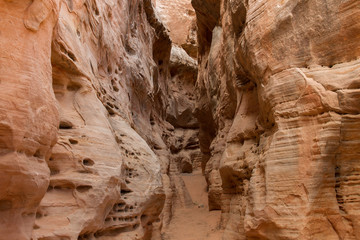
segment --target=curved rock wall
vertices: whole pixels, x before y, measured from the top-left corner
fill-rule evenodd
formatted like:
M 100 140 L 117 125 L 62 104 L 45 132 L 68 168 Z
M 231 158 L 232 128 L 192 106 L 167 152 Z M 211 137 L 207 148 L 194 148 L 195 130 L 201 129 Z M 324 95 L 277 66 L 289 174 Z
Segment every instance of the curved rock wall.
M 135 1 L 119 3 L 115 1 L 69 1 L 59 6 L 59 16 L 52 43 L 53 86 L 58 101 L 60 116 L 59 138 L 48 164 L 51 171 L 50 185 L 38 211 L 33 238 L 40 239 L 52 237 L 68 239 L 90 239 L 94 236 L 98 239 L 106 239 L 110 236 L 125 239 L 149 239 L 152 231 L 152 223 L 157 220 L 162 209 L 165 199 L 161 176 L 161 162 L 151 148 L 164 144 L 160 138 L 152 133 L 153 118 L 157 123 L 164 113 L 167 91 L 165 84 L 171 45 L 165 29 L 157 19 L 150 1 Z
M 71 0 L 63 1 L 16 1 L 1 0 L 0 5 L 1 18 L 0 35 L 1 100 L 0 141 L 1 146 L 0 239 L 31 239 L 35 240 L 70 239 L 150 239 L 153 231 L 158 231 L 162 226 L 153 227 L 153 223 L 160 222 L 159 216 L 164 206 L 166 183 L 169 161 L 156 155 L 154 150 L 164 149 L 164 156 L 170 155 L 162 133 L 171 126 L 164 121 L 169 98 L 167 82 L 171 43 L 165 28 L 157 17 L 150 0 L 124 1 Z
M 37 208 L 46 191 L 49 181 L 50 172 L 46 163 L 51 154 L 51 147 L 56 143 L 58 120 L 59 118 L 54 94 L 52 90 L 52 68 L 50 59 L 51 53 L 52 30 L 57 21 L 56 13 L 53 9 L 57 3 L 53 1 L 46 2 L 30 1 L 0 1 L 0 105 L 0 225 L 1 239 L 30 239 Z
M 199 52 L 198 98 L 197 113 L 200 124 L 200 144 L 206 164 L 205 171 L 209 186 L 209 202 L 213 209 L 222 209 L 223 215 L 224 239 L 358 239 L 360 234 L 359 221 L 359 180 L 357 127 L 359 123 L 358 99 L 359 85 L 360 26 L 359 21 L 360 5 L 358 1 L 320 1 L 316 0 L 302 1 L 263 1 L 241 0 L 203 1 L 193 0 L 192 4 L 196 10 L 198 30 Z

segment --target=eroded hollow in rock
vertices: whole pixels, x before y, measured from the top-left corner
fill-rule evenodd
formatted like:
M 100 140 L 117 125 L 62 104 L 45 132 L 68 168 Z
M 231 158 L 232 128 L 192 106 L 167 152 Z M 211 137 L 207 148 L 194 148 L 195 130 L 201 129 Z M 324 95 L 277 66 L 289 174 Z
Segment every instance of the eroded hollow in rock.
M 93 166 L 95 164 L 94 161 L 89 158 L 84 158 L 86 159 L 83 159 L 82 163 L 84 164 L 82 165 L 89 166 Z

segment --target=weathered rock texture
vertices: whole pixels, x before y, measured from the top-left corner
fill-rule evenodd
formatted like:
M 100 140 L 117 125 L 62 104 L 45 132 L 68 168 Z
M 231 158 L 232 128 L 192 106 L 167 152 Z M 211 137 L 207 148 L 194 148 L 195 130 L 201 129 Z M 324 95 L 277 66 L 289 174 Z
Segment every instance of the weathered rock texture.
M 360 2 L 355 0 L 339 1 L 301 0 L 269 1 L 237 0 L 207 1 L 193 0 L 192 4 L 196 10 L 197 18 L 199 50 L 199 62 L 197 114 L 200 124 L 200 146 L 207 164 L 205 170 L 209 186 L 209 204 L 214 209 L 222 209 L 222 218 L 225 229 L 224 239 L 360 239 L 360 216 L 359 139 L 358 128 L 360 121 L 359 100 L 360 84 L 359 69 L 360 44 Z
M 153 222 L 158 221 L 165 201 L 165 195 L 162 178 L 166 179 L 168 159 L 159 159 L 153 150 L 159 148 L 168 149 L 159 131 L 154 131 L 154 126 L 165 130 L 169 124 L 164 121 L 169 98 L 167 82 L 171 43 L 165 28 L 157 18 L 150 0 L 124 1 L 69 0 L 65 1 L 9 1 L 1 0 L 0 39 L 1 96 L 0 143 L 1 150 L 0 239 L 93 239 L 150 239 L 153 229 Z
M 0 239 L 30 239 L 37 208 L 46 191 L 49 181 L 50 172 L 45 161 L 50 158 L 51 148 L 56 142 L 58 119 L 59 119 L 54 94 L 52 90 L 52 68 L 50 59 L 51 51 L 52 31 L 57 19 L 52 2 L 28 1 L 0 1 L 0 128 Z
M 171 135 L 168 145 L 172 154 L 172 160 L 169 162 L 174 162 L 176 168 L 181 172 L 192 172 L 192 169 L 198 167 L 201 161 L 201 155 L 199 150 L 198 135 L 199 124 L 197 119 L 194 114 L 195 102 L 195 94 L 194 90 L 197 77 L 197 63 L 193 58 L 197 58 L 196 21 L 195 12 L 191 5 L 191 0 L 176 0 L 172 1 L 156 0 L 156 8 L 160 17 L 169 31 L 169 35 L 172 41 L 169 69 L 170 76 L 168 84 L 170 94 L 166 120 L 174 127 L 174 131 Z
M 191 4 L 191 0 L 156 0 L 156 8 L 160 17 L 164 23 L 170 31 L 170 37 L 173 43 L 177 45 L 182 47 L 191 57 L 196 58 L 197 56 L 197 46 L 196 25 L 196 21 L 195 12 Z
M 197 77 L 197 63 L 194 59 L 197 55 L 196 28 L 196 23 L 195 12 L 191 5 L 190 1 L 177 0 L 173 1 L 156 0 L 156 8 L 160 17 L 169 31 L 169 36 L 172 41 L 172 45 L 169 66 L 169 78 L 167 83 L 169 88 L 169 104 L 166 110 L 166 119 L 172 126 L 165 131 L 160 129 L 169 151 L 162 149 L 155 150 L 162 158 L 167 157 L 168 166 L 166 178 L 164 182 L 168 183 L 166 190 L 166 202 L 161 217 L 163 227 L 162 236 L 155 236 L 154 239 L 159 239 L 164 237 L 164 231 L 168 231 L 169 226 L 176 210 L 180 208 L 193 206 L 192 200 L 181 176 L 182 173 L 190 173 L 201 165 L 201 154 L 198 141 L 199 125 L 198 121 L 194 114 L 195 102 L 196 102 L 194 89 Z
M 193 168 L 199 165 L 198 122 L 192 112 L 195 105 L 194 87 L 197 76 L 197 63 L 180 47 L 172 46 L 168 31 L 159 19 L 151 0 L 120 1 L 74 0 L 61 1 L 57 0 L 12 1 L 0 0 L 0 71 L 0 108 L 0 180 L 0 239 L 66 240 L 83 239 L 160 239 L 160 234 L 171 219 L 174 202 L 189 204 L 188 194 L 180 177 L 180 172 L 191 172 Z M 183 30 L 186 37 L 177 42 L 196 56 L 195 25 L 194 9 L 190 11 L 190 1 L 181 9 L 189 15 Z

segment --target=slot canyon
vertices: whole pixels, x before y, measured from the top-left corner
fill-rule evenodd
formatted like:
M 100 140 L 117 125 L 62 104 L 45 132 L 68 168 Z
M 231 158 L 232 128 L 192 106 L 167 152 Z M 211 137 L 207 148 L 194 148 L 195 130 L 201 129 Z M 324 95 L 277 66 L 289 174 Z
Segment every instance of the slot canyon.
M 0 240 L 360 240 L 360 0 L 0 0 Z

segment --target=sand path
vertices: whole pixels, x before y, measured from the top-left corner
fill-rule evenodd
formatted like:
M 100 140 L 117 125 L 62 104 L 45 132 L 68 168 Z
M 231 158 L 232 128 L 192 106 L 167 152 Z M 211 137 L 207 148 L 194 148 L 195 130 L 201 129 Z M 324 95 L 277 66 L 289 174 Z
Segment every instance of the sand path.
M 201 171 L 197 171 L 191 174 L 183 174 L 182 177 L 189 193 L 194 204 L 188 207 L 176 208 L 171 222 L 166 232 L 165 236 L 163 236 L 163 240 L 221 240 L 221 232 L 219 229 L 220 211 L 208 211 L 208 205 L 206 187 L 206 182 L 204 176 L 202 176 Z

